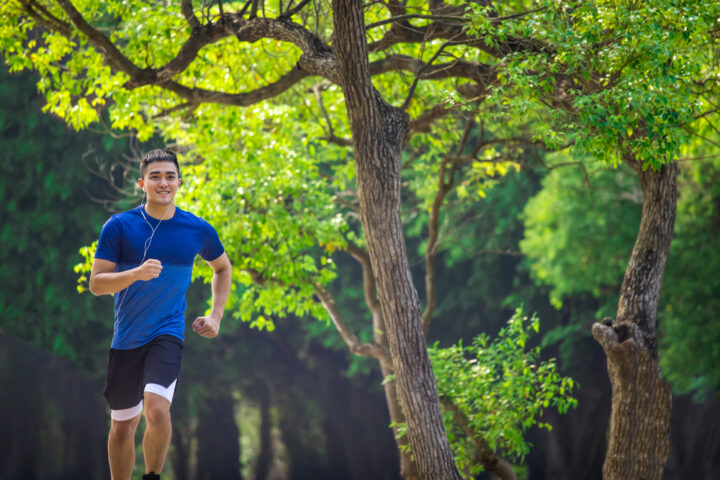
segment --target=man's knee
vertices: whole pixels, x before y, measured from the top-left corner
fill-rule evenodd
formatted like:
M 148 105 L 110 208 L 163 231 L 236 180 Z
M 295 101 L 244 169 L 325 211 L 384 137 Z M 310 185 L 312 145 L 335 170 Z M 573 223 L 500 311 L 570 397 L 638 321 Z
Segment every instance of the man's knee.
M 170 422 L 170 402 L 166 399 L 158 395 L 146 391 L 145 396 L 145 411 L 146 421 L 150 424 L 161 424 Z
M 115 440 L 120 441 L 125 441 L 134 437 L 140 418 L 140 414 L 136 417 L 126 421 L 111 420 L 110 437 Z

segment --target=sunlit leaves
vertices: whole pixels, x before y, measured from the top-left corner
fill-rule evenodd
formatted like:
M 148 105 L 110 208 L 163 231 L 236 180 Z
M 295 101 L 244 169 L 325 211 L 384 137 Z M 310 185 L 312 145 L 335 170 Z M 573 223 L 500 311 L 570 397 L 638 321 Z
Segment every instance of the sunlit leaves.
M 471 30 L 488 43 L 510 37 L 532 38 L 537 49 L 507 54 L 503 59 L 504 65 L 499 85 L 489 98 L 500 107 L 508 108 L 511 116 L 544 111 L 549 126 L 536 137 L 552 144 L 558 135 L 569 136 L 579 153 L 617 164 L 628 152 L 647 166 L 655 168 L 677 158 L 680 147 L 688 140 L 683 127 L 699 113 L 696 103 L 690 100 L 693 84 L 707 74 L 707 66 L 714 64 L 710 36 L 720 8 L 716 2 L 703 2 L 648 0 L 639 2 L 560 2 L 547 0 L 535 2 L 535 9 L 512 20 L 490 26 L 484 16 L 486 8 L 473 4 Z M 519 2 L 502 4 L 500 15 L 530 10 Z
M 485 439 L 494 451 L 501 450 L 520 460 L 529 452 L 530 446 L 524 438 L 524 432 L 534 424 L 542 428 L 552 429 L 550 425 L 540 421 L 543 411 L 548 408 L 555 408 L 563 414 L 578 402 L 571 396 L 576 383 L 571 378 L 559 376 L 554 359 L 540 361 L 540 347 L 528 347 L 531 336 L 539 331 L 539 320 L 534 316 L 528 319 L 519 309 L 493 341 L 483 334 L 476 337 L 470 345 L 465 346 L 461 343 L 447 348 L 434 347 L 429 350 L 438 384 L 439 395 L 455 406 L 444 409 L 446 426 L 458 467 L 469 479 L 483 470 L 482 465 L 477 464 L 473 442 L 455 420 L 454 409 L 467 419 L 467 424 L 477 437 Z
M 326 177 L 321 175 L 322 161 L 305 153 L 315 139 L 309 135 L 317 130 L 306 127 L 306 111 L 282 106 L 256 106 L 244 111 L 209 105 L 195 111 L 194 129 L 184 130 L 181 122 L 170 120 L 163 122 L 167 132 L 183 145 L 192 146 L 192 152 L 182 170 L 184 182 L 179 204 L 199 214 L 216 226 L 234 266 L 238 299 L 235 315 L 259 328 L 271 327 L 273 317 L 283 317 L 290 313 L 300 317 L 307 315 L 322 319 L 326 313 L 314 299 L 314 283 L 325 285 L 335 277 L 335 265 L 328 255 L 345 245 L 344 231 L 347 225 L 339 213 Z M 198 273 L 209 278 L 211 271 L 200 269 Z
M 82 293 L 88 290 L 88 285 L 94 257 L 97 247 L 97 240 L 90 245 L 81 247 L 79 251 L 82 261 L 74 266 L 73 269 L 78 276 L 77 283 L 78 281 L 77 289 L 78 293 Z

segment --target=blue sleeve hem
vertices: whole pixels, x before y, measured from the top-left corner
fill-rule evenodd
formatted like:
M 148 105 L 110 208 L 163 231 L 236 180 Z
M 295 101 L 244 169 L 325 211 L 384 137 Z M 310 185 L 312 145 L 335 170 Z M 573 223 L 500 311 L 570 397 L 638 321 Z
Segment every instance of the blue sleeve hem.
M 211 258 L 206 258 L 201 256 L 202 259 L 208 262 L 212 262 L 216 260 L 225 253 L 225 249 L 223 248 L 220 252 L 220 253 L 215 256 Z

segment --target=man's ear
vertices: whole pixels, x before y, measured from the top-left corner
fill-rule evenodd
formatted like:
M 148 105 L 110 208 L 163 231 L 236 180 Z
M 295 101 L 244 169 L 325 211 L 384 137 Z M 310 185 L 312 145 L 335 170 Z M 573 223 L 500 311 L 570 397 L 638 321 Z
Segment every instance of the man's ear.
M 140 179 L 142 178 L 138 179 L 138 184 L 140 189 L 143 190 L 144 190 L 144 183 L 142 179 Z

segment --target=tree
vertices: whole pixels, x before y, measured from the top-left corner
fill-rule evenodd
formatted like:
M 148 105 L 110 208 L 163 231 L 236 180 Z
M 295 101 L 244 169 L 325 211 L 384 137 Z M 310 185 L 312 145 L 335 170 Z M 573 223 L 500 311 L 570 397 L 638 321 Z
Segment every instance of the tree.
M 543 188 L 527 205 L 524 213 L 525 237 L 521 244 L 533 276 L 538 284 L 550 286 L 553 303 L 558 306 L 578 295 L 589 295 L 598 302 L 593 312 L 597 321 L 612 314 L 617 302 L 617 288 L 621 282 L 641 212 L 642 198 L 637 178 L 632 171 L 623 166 L 614 171 L 597 164 L 584 170 L 576 166 L 551 171 L 543 180 Z M 676 394 L 694 392 L 700 400 L 718 391 L 716 352 L 711 346 L 717 343 L 717 330 L 705 321 L 716 301 L 712 294 L 716 281 L 716 260 L 713 252 L 717 250 L 716 217 L 718 161 L 710 151 L 718 137 L 709 125 L 706 131 L 699 132 L 707 139 L 692 143 L 683 149 L 678 179 L 679 191 L 677 220 L 663 291 L 658 313 L 659 335 L 658 355 L 663 372 Z M 609 238 L 604 235 L 607 230 L 615 233 Z
M 388 340 L 390 355 L 383 346 L 370 342 L 352 347 L 381 358 L 395 371 L 411 443 L 423 477 L 457 477 L 443 429 L 435 386 L 424 345 L 418 300 L 408 270 L 400 221 L 399 182 L 400 153 L 411 123 L 403 110 L 390 107 L 370 85 L 361 4 L 334 5 L 334 22 L 338 33 L 334 46 L 339 53 L 337 58 L 324 41 L 326 25 L 317 22 L 312 30 L 290 20 L 295 14 L 308 20 L 309 1 L 287 6 L 258 17 L 259 2 L 216 6 L 202 13 L 214 18 L 202 24 L 194 14 L 191 2 L 183 2 L 183 18 L 173 17 L 147 7 L 142 16 L 147 37 L 130 34 L 141 4 L 83 5 L 78 9 L 67 0 L 55 4 L 15 3 L 2 6 L 6 20 L 3 43 L 13 68 L 36 66 L 44 76 L 39 86 L 48 96 L 48 109 L 65 117 L 70 124 L 80 128 L 96 118 L 95 108 L 111 97 L 113 126 L 135 128 L 143 138 L 153 131 L 148 118 L 143 116 L 147 106 L 162 116 L 175 114 L 163 129 L 170 136 L 182 119 L 181 111 L 208 102 L 239 105 L 248 105 L 278 94 L 309 75 L 321 76 L 345 87 L 353 133 L 368 142 L 388 136 L 385 146 L 372 152 L 369 144 L 355 143 L 364 227 L 386 328 L 380 329 Z M 227 48 L 226 38 L 234 36 L 242 42 L 268 38 L 288 42 L 302 49 L 297 65 L 275 82 L 246 94 L 221 94 L 202 88 L 203 63 L 220 59 L 217 55 Z M 417 72 L 428 78 L 451 76 L 440 68 L 395 55 L 390 62 L 374 62 L 373 74 L 399 68 Z M 421 129 L 448 110 L 443 104 L 416 118 L 415 128 Z M 362 190 L 374 174 L 382 189 L 374 199 Z M 370 118 L 359 117 L 369 94 L 379 103 Z M 162 71 L 138 67 L 142 57 L 148 62 L 171 60 Z M 223 45 L 205 60 L 195 61 L 202 46 Z M 479 80 L 478 73 L 463 63 L 455 73 Z M 184 30 L 184 45 L 174 57 L 176 29 Z M 365 66 L 362 79 L 350 76 L 359 58 Z M 359 128 L 374 125 L 375 137 L 363 136 Z M 28 38 L 25 33 L 38 34 L 34 27 L 42 27 L 42 42 Z M 371 161 L 386 164 L 373 173 Z M 380 248 L 380 241 L 390 241 L 392 250 Z M 194 77 L 197 88 L 181 84 Z M 392 226 L 388 232 L 378 232 L 378 226 Z M 398 4 L 390 6 L 390 12 L 405 8 Z M 317 293 L 330 306 L 321 288 Z M 342 45 L 353 38 L 361 43 Z M 384 169 L 394 164 L 393 175 Z M 387 214 L 393 223 L 383 225 Z M 186 77 L 179 83 L 171 77 Z M 235 13 L 224 13 L 231 5 Z M 253 279 L 265 284 L 261 276 Z M 124 21 L 113 26 L 116 18 Z M 320 18 L 321 9 L 313 12 Z
M 717 64 L 712 59 L 717 28 L 713 22 L 718 6 L 714 3 L 646 1 L 642 2 L 578 2 L 541 4 L 525 21 L 497 26 L 488 15 L 494 9 L 490 6 L 473 6 L 473 31 L 481 38 L 499 34 L 508 38 L 533 39 L 532 46 L 507 53 L 501 88 L 496 91 L 501 103 L 523 113 L 537 107 L 544 124 L 535 137 L 549 145 L 566 142 L 577 152 L 614 164 L 625 163 L 640 179 L 643 202 L 640 226 L 622 284 L 616 317 L 593 325 L 593 335 L 606 352 L 613 396 L 609 444 L 603 472 L 605 478 L 661 478 L 669 449 L 670 389 L 662 377 L 657 360 L 656 322 L 661 284 L 673 233 L 676 210 L 678 155 L 697 119 L 716 113 L 716 107 L 694 88 L 701 85 L 712 91 Z
M 8 152 L 3 163 L 0 181 L 0 198 L 5 206 L 2 216 L 3 227 L 0 235 L 5 248 L 0 256 L 0 327 L 7 333 L 69 360 L 93 377 L 101 375 L 105 366 L 99 359 L 107 349 L 106 341 L 113 329 L 108 322 L 97 321 L 98 314 L 105 305 L 91 302 L 89 298 L 77 296 L 71 269 L 78 247 L 89 240 L 102 220 L 104 213 L 101 204 L 88 204 L 87 195 L 103 200 L 115 197 L 111 186 L 88 174 L 97 164 L 121 164 L 131 144 L 128 138 L 82 132 L 71 139 L 64 124 L 41 114 L 43 99 L 31 85 L 38 79 L 26 73 L 12 78 L 4 67 L 0 71 L 0 101 L 2 105 L 2 141 Z M 83 232 L 78 235 L 67 235 L 71 232 Z
M 629 270 L 615 330 L 633 333 L 633 341 L 622 344 L 644 359 L 655 374 L 654 314 L 674 217 L 674 168 L 670 162 L 684 138 L 681 129 L 697 112 L 687 104 L 689 80 L 702 77 L 708 50 L 690 45 L 706 45 L 717 6 L 712 2 L 629 2 L 618 5 L 542 2 L 535 9 L 518 0 L 498 7 L 489 2 L 389 2 L 369 5 L 364 12 L 361 2 L 277 2 L 277 6 L 256 0 L 208 5 L 183 0 L 180 12 L 145 2 L 80 3 L 26 0 L 3 3 L 0 41 L 8 62 L 14 69 L 35 68 L 43 75 L 39 85 L 49 101 L 47 107 L 77 128 L 89 124 L 107 102 L 114 128 L 135 128 L 143 139 L 151 135 L 156 125 L 167 138 L 182 139 L 181 146 L 208 145 L 215 124 L 221 134 L 207 150 L 194 149 L 199 183 L 207 151 L 232 156 L 242 138 L 224 135 L 234 120 L 237 134 L 256 115 L 265 117 L 267 131 L 305 101 L 302 97 L 312 92 L 320 107 L 326 142 L 354 146 L 356 170 L 332 169 L 356 180 L 363 236 L 352 237 L 326 211 L 316 232 L 296 228 L 289 240 L 304 253 L 284 253 L 295 261 L 273 268 L 263 269 L 256 258 L 242 255 L 239 282 L 251 281 L 267 289 L 247 296 L 259 310 L 315 311 L 311 295 L 318 295 L 352 352 L 377 358 L 395 377 L 411 444 L 420 476 L 427 478 L 457 478 L 445 435 L 424 339 L 435 306 L 430 288 L 424 316 L 410 276 L 400 216 L 402 152 L 408 140 L 468 105 L 493 123 L 511 116 L 518 136 L 493 140 L 503 144 L 550 151 L 572 144 L 580 151 L 630 165 L 643 180 L 649 215 L 644 216 L 635 257 L 654 269 L 649 283 L 639 263 Z M 346 249 L 363 263 L 374 322 L 374 340 L 362 341 L 346 326 L 325 287 L 335 274 L 324 256 L 308 256 L 302 251 L 315 248 Z M 279 205 L 298 208 L 307 189 L 297 188 L 287 197 L 275 179 L 297 187 L 294 158 L 271 174 L 275 192 L 256 213 L 262 217 Z M 471 149 L 469 162 L 439 162 L 439 190 L 454 185 L 457 168 L 492 152 Z M 655 472 L 662 468 L 663 425 L 646 443 L 652 452 L 637 452 L 625 457 L 649 458 Z M 323 93 L 334 84 L 343 87 L 345 106 L 332 113 L 322 107 Z M 230 180 L 239 173 L 221 170 L 215 201 L 243 194 Z M 609 459 L 620 460 L 629 436 L 613 430 Z M 273 219 L 245 225 L 265 237 L 288 231 L 274 230 Z M 599 324 L 595 329 L 610 353 L 617 352 L 611 330 Z M 310 148 L 306 134 L 317 130 L 301 123 L 294 141 Z M 256 105 L 271 98 L 274 104 L 243 111 L 224 107 Z M 433 279 L 433 248 L 428 248 L 427 278 Z M 270 54 L 253 61 L 256 41 Z M 614 410 L 613 425 L 634 425 Z M 640 393 L 637 388 L 616 383 L 618 392 Z M 309 178 L 324 179 L 329 173 L 316 168 Z M 316 191 L 315 201 L 327 194 L 324 181 Z M 397 81 L 405 72 L 414 76 L 407 84 Z M 272 325 L 266 317 L 257 316 L 256 324 Z M 659 382 L 655 398 L 661 399 L 664 386 Z M 660 241 L 647 250 L 644 239 Z M 628 109 L 628 98 L 639 99 Z

